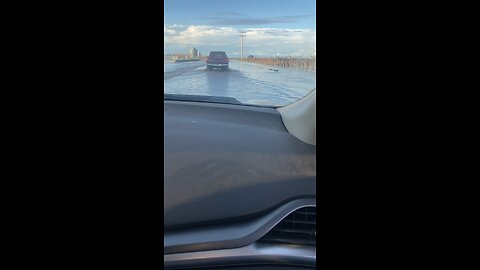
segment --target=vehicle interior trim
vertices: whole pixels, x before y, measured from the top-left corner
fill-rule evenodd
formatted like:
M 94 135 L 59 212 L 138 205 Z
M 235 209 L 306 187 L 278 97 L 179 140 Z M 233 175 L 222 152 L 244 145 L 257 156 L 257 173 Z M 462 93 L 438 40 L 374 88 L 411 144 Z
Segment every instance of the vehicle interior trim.
M 197 267 L 208 266 L 210 267 L 217 266 L 255 264 L 263 264 L 272 263 L 284 265 L 293 265 L 314 267 L 316 263 L 316 247 L 293 245 L 278 245 L 253 243 L 247 246 L 231 249 L 214 250 L 164 255 L 164 266 L 170 268 Z
M 244 221 L 220 225 L 207 226 L 168 232 L 164 232 L 164 254 L 182 253 L 187 252 L 234 248 L 245 246 L 257 241 L 265 235 L 283 219 L 293 212 L 301 208 L 308 207 L 316 207 L 316 202 L 315 198 L 303 198 L 291 201 L 262 216 Z

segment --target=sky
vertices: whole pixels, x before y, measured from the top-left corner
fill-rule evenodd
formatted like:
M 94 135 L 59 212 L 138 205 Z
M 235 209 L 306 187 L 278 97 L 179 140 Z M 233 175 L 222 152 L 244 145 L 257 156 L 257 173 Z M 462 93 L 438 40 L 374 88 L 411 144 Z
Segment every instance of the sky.
M 311 56 L 316 54 L 316 0 L 164 0 L 164 53 L 168 54 L 175 53 L 186 53 L 189 48 L 195 47 L 204 55 L 215 50 L 226 51 L 229 57 L 240 57 L 240 42 L 239 31 L 245 31 L 246 35 L 244 39 L 244 57 L 251 54 L 258 57 L 265 56 Z

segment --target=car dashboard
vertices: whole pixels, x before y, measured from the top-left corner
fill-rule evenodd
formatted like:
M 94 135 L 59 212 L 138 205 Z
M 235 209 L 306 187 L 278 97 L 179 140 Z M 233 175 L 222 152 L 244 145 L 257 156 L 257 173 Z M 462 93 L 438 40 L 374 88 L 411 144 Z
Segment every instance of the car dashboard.
M 301 141 L 288 132 L 278 111 L 273 108 L 203 102 L 164 100 L 164 268 L 169 269 L 203 269 L 207 268 L 230 269 L 295 269 L 314 268 L 316 263 L 316 161 L 315 156 L 316 146 Z

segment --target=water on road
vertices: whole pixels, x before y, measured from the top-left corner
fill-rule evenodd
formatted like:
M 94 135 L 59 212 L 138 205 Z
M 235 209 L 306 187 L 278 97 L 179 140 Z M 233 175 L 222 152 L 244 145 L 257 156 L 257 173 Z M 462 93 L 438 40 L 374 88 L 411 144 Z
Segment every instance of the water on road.
M 289 104 L 303 97 L 316 87 L 316 75 L 312 72 L 299 71 L 244 62 L 234 61 L 230 61 L 230 69 L 227 71 L 207 71 L 205 61 L 179 63 L 164 62 L 164 94 L 170 94 L 203 95 L 232 97 L 245 104 L 266 105 L 271 105 L 280 106 Z M 275 69 L 279 71 L 271 70 Z

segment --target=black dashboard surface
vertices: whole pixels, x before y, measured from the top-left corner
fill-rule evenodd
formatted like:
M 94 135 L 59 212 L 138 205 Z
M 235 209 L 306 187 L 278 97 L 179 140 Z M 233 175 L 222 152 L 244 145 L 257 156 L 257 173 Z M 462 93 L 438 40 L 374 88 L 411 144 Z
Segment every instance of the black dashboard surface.
M 259 214 L 291 199 L 300 197 L 315 196 L 316 178 L 316 164 L 315 155 L 316 147 L 302 142 L 287 132 L 276 109 L 236 105 L 172 101 L 164 101 L 164 224 L 166 230 L 215 222 L 225 221 Z

